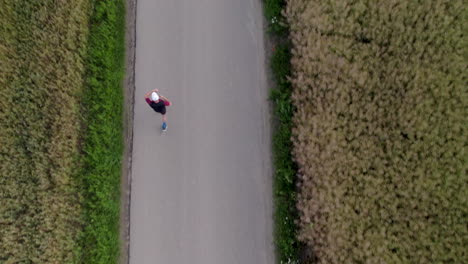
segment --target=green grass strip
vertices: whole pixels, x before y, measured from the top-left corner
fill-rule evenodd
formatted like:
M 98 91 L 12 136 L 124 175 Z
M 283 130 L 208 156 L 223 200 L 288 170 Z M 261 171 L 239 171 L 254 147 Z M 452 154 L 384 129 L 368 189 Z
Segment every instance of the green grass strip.
M 284 17 L 281 13 L 286 4 L 285 0 L 264 0 L 264 14 L 268 22 L 268 26 L 267 30 L 271 33 L 278 35 L 285 35 L 287 31 L 286 21 Z
M 274 127 L 273 138 L 273 159 L 275 171 L 274 174 L 274 197 L 275 211 L 274 215 L 275 225 L 275 241 L 278 258 L 279 263 L 296 263 L 298 252 L 299 244 L 297 240 L 297 228 L 294 222 L 297 217 L 296 202 L 295 181 L 297 168 L 292 158 L 292 144 L 291 140 L 292 118 L 294 107 L 291 101 L 291 85 L 287 78 L 290 74 L 291 69 L 290 62 L 291 55 L 289 50 L 289 46 L 285 44 L 281 44 L 276 48 L 271 60 L 271 68 L 276 82 L 277 88 L 271 90 L 270 98 L 274 102 L 273 106 L 274 114 L 277 123 Z
M 297 227 L 294 221 L 297 219 L 295 183 L 297 168 L 292 158 L 292 118 L 294 110 L 294 106 L 291 101 L 291 84 L 287 78 L 291 73 L 291 66 L 290 61 L 291 57 L 290 48 L 288 44 L 288 30 L 286 21 L 281 13 L 286 4 L 284 0 L 266 0 L 264 3 L 264 14 L 267 20 L 268 26 L 268 31 L 272 36 L 276 46 L 275 50 L 270 59 L 270 65 L 275 82 L 276 87 L 271 90 L 270 98 L 273 103 L 273 113 L 275 121 L 273 132 L 273 147 L 274 181 L 273 191 L 274 197 L 274 236 L 278 263 L 298 263 L 298 256 L 300 245 L 297 239 Z
M 84 145 L 84 169 L 83 174 L 85 205 L 84 217 L 86 222 L 82 238 L 83 256 L 82 263 L 116 263 L 119 253 L 119 211 L 121 162 L 123 150 L 123 126 L 122 122 L 123 106 L 123 95 L 122 82 L 124 75 L 124 59 L 125 45 L 124 41 L 125 19 L 125 5 L 123 1 L 95 1 L 91 19 L 86 81 L 87 85 L 85 92 L 84 101 L 86 116 L 86 133 Z

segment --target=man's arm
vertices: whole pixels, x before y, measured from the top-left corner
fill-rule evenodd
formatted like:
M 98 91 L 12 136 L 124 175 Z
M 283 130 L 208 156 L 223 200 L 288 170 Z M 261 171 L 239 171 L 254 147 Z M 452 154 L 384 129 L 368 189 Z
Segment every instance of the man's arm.
M 169 105 L 171 105 L 173 104 L 169 101 L 170 100 L 165 97 L 161 95 L 159 96 L 165 101 L 169 102 Z

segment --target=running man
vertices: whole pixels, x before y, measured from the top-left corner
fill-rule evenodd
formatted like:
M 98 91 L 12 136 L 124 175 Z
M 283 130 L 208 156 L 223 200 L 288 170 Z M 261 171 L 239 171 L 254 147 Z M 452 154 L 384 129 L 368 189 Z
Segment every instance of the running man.
M 171 106 L 171 102 L 165 97 L 161 95 L 159 95 L 159 91 L 158 89 L 154 89 L 145 95 L 145 99 L 149 106 L 155 111 L 162 114 L 162 119 L 163 123 L 162 126 L 162 130 L 166 132 L 167 128 L 166 106 Z

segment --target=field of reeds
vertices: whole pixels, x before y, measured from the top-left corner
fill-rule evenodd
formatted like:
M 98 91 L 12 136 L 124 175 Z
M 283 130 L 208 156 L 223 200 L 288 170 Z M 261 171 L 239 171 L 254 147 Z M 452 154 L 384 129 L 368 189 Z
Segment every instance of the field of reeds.
M 8 1 L 2 0 L 0 4 L 1 42 L 0 48 L 1 72 L 0 84 L 1 102 L 0 119 L 1 124 L 0 135 L 0 263 L 66 263 L 73 259 L 82 224 L 81 220 L 82 198 L 79 191 L 80 184 L 76 172 L 79 167 L 79 140 L 81 128 L 80 115 L 80 97 L 83 91 L 84 58 L 87 44 L 89 1 L 60 2 L 50 1 Z
M 467 6 L 461 0 L 447 1 L 346 1 L 288 0 L 285 12 L 290 28 L 290 38 L 293 43 L 291 64 L 292 102 L 296 109 L 293 118 L 293 156 L 298 165 L 299 189 L 297 203 L 299 214 L 299 239 L 309 246 L 309 263 L 468 263 L 466 248 L 468 241 L 468 182 L 467 130 L 468 119 L 466 22 Z
M 118 212 L 118 196 L 120 172 L 114 172 L 120 168 L 121 144 L 121 128 L 121 108 L 122 94 L 120 83 L 123 73 L 122 67 L 123 49 L 123 3 L 107 1 L 96 2 L 88 0 L 66 1 L 24 1 L 0 0 L 0 172 L 0 263 L 112 263 L 108 262 L 88 262 L 95 260 L 108 260 L 114 258 L 118 249 Z M 103 104 L 109 98 L 113 100 L 114 106 Z M 102 135 L 113 136 L 108 141 L 102 140 Z M 106 151 L 95 151 L 105 147 Z M 106 134 L 107 129 L 114 132 Z M 100 222 L 100 228 L 95 227 Z M 96 46 L 98 36 L 100 40 Z

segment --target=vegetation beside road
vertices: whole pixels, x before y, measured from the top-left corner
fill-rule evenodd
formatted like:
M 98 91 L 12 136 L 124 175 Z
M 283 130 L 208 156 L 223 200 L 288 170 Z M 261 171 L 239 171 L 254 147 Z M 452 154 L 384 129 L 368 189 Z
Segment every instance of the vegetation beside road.
M 0 263 L 116 263 L 119 247 L 119 198 L 122 148 L 122 106 L 123 102 L 122 81 L 124 74 L 123 58 L 124 52 L 125 7 L 123 1 L 96 1 L 80 0 L 68 2 L 44 1 L 39 2 L 0 0 L 0 58 L 2 62 L 0 84 L 0 93 L 2 97 L 0 115 L 0 150 Z
M 292 118 L 294 110 L 294 106 L 291 102 L 291 84 L 288 78 L 291 74 L 290 53 L 290 45 L 288 39 L 288 30 L 285 19 L 281 13 L 285 5 L 285 0 L 266 0 L 264 3 L 264 13 L 268 23 L 268 30 L 270 34 L 270 38 L 274 47 L 270 59 L 270 66 L 275 85 L 270 92 L 270 98 L 273 103 L 273 115 L 274 119 L 273 134 L 273 148 L 274 182 L 273 190 L 274 200 L 274 236 L 278 261 L 280 263 L 294 263 L 298 260 L 299 243 L 297 237 L 297 226 L 295 222 L 298 219 L 296 207 L 296 177 L 297 169 L 292 157 Z
M 467 158 L 466 151 L 468 115 L 466 85 L 466 6 L 463 1 L 395 2 L 289 0 L 285 11 L 290 27 L 290 38 L 293 42 L 292 55 L 292 101 L 296 109 L 293 119 L 294 158 L 298 165 L 300 178 L 297 204 L 300 214 L 299 239 L 307 244 L 313 255 L 309 263 L 467 263 L 466 246 L 468 234 L 466 223 L 468 213 Z
M 85 65 L 84 61 L 87 45 L 89 14 L 89 1 L 81 0 L 64 2 L 48 1 L 20 1 L 0 0 L 0 21 L 0 61 L 2 62 L 0 84 L 1 101 L 0 120 L 0 263 L 68 263 L 77 259 L 81 252 L 78 240 L 83 223 L 81 219 L 82 206 L 81 185 L 77 172 L 80 167 L 79 156 L 79 143 L 81 131 L 80 107 L 84 81 L 83 77 Z
M 277 45 L 270 61 L 276 84 L 272 94 L 276 123 L 273 139 L 275 174 L 275 240 L 280 263 L 309 263 L 388 262 L 397 263 L 420 262 L 462 263 L 468 261 L 463 247 L 466 243 L 467 187 L 466 125 L 468 121 L 465 69 L 466 61 L 463 30 L 466 26 L 466 9 L 462 1 L 417 3 L 401 2 L 376 3 L 365 1 L 347 1 L 265 0 L 264 5 L 269 31 Z
M 81 243 L 83 247 L 83 263 L 116 263 L 119 255 L 119 237 L 120 181 L 123 146 L 123 91 L 122 86 L 124 74 L 125 31 L 125 4 L 123 0 L 115 1 L 95 1 L 91 20 L 89 46 L 86 63 L 86 87 L 83 100 L 86 124 L 83 152 L 83 169 L 81 174 L 84 190 L 84 217 L 85 225 Z

